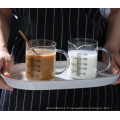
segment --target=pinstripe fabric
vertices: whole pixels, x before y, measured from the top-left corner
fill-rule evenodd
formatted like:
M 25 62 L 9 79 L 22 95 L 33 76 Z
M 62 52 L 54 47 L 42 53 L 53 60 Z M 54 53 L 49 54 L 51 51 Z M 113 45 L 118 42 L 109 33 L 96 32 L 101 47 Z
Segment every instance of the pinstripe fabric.
M 94 9 L 85 8 L 85 9 L 81 8 L 75 9 L 72 8 L 68 9 L 63 8 L 59 9 L 51 8 L 42 9 L 35 8 L 29 9 L 23 8 L 25 9 L 12 9 L 13 13 L 18 16 L 19 29 L 23 31 L 26 37 L 27 35 L 28 40 L 33 39 L 43 39 L 41 38 L 53 40 L 57 42 L 57 48 L 67 51 L 67 43 L 69 39 L 79 37 L 84 38 L 90 38 L 98 40 L 100 46 L 103 46 L 105 38 L 104 35 L 105 33 L 106 23 L 105 19 L 101 15 L 99 9 L 94 8 Z M 47 111 L 54 110 L 120 110 L 119 102 L 119 89 L 118 85 L 113 86 L 109 85 L 107 86 L 92 88 L 75 89 L 55 90 L 47 90 L 33 91 L 21 90 L 15 89 L 11 92 L 7 90 L 2 90 L 0 105 L 0 110 L 17 110 L 21 111 L 32 110 L 32 111 L 37 110 L 49 110 Z M 25 61 L 25 43 L 22 37 L 18 34 L 17 38 L 14 45 L 12 49 L 12 53 L 11 54 L 14 59 L 15 63 L 20 63 Z M 56 60 L 66 60 L 63 56 L 58 54 Z M 104 107 L 108 107 L 108 109 L 104 109 Z M 99 59 L 102 56 L 98 56 Z M 100 106 L 103 109 L 99 109 Z
M 10 106 L 11 94 L 11 90 L 10 92 L 9 99 L 8 110 L 9 111 Z

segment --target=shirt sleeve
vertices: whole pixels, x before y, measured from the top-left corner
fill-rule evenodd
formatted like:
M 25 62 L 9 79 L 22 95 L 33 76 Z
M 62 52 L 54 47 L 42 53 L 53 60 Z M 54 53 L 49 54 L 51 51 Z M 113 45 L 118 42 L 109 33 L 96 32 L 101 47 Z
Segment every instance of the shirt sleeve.
M 111 12 L 111 8 L 100 8 L 100 12 L 102 16 L 106 19 L 109 15 Z

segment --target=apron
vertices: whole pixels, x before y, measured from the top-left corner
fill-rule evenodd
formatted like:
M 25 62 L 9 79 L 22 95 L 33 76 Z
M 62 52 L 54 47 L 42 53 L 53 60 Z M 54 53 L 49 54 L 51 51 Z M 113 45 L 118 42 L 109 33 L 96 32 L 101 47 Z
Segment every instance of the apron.
M 12 46 L 11 50 L 11 54 L 14 60 L 15 64 L 25 62 L 25 42 L 21 36 L 18 32 L 19 29 L 24 33 L 28 40 L 35 39 L 43 39 L 54 40 L 57 44 L 57 49 L 61 49 L 67 51 L 68 49 L 68 40 L 74 38 L 89 38 L 93 39 L 98 40 L 98 46 L 102 48 L 105 42 L 106 26 L 106 21 L 104 17 L 100 14 L 100 9 L 94 8 L 84 8 L 86 9 L 80 8 L 42 8 L 24 8 L 20 9 L 18 8 L 16 9 L 12 9 L 12 12 L 16 19 L 16 23 L 18 24 L 17 34 Z M 119 99 L 118 85 L 107 85 L 107 86 L 91 88 L 74 89 L 52 90 L 39 90 L 41 91 L 33 90 L 25 90 L 15 89 L 12 91 L 6 90 L 2 90 L 0 105 L 0 110 L 3 111 L 40 111 L 38 110 L 44 111 L 57 110 L 61 111 L 65 110 L 69 111 L 74 110 L 94 110 L 92 111 L 99 110 L 120 110 Z M 64 56 L 59 54 L 56 56 L 56 60 L 65 60 Z M 98 56 L 98 60 L 101 60 L 102 57 L 100 53 Z M 10 38 L 9 42 L 13 40 Z

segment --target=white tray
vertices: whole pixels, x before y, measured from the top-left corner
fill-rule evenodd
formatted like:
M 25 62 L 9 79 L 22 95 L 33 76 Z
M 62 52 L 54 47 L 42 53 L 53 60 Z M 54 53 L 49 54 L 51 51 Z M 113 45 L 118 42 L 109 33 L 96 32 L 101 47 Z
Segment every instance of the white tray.
M 51 81 L 39 81 L 27 80 L 25 77 L 25 63 L 20 63 L 22 64 L 17 64 L 13 65 L 12 69 L 11 70 L 11 78 L 4 77 L 1 73 L 1 75 L 5 82 L 10 86 L 14 88 L 29 90 L 46 90 L 63 89 L 81 88 L 97 87 L 100 86 L 104 86 L 115 82 L 118 78 L 120 74 L 114 75 L 111 71 L 110 69 L 93 79 L 76 80 L 71 78 L 67 76 L 67 71 L 59 75 L 57 75 L 55 76 L 55 80 Z M 66 61 L 57 61 L 56 64 L 57 71 L 61 71 L 62 70 L 66 67 L 67 63 Z M 98 69 L 102 69 L 106 67 L 106 66 L 107 65 L 102 62 L 98 62 Z

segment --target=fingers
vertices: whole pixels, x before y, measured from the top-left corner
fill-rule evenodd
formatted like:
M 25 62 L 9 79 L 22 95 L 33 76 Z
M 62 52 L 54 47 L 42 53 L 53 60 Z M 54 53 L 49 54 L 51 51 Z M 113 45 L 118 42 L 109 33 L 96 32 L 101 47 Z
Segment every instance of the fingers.
M 4 76 L 9 77 L 10 77 L 10 70 L 13 64 L 13 60 L 11 56 L 7 57 L 7 59 L 0 59 L 0 72 L 3 67 L 3 71 L 2 72 Z M 11 90 L 12 92 L 13 88 L 9 86 L 5 83 L 5 82 L 1 77 L 0 75 L 0 89 L 4 89 Z
M 114 59 L 116 63 L 119 67 L 120 69 L 120 54 L 116 54 L 114 57 Z
M 112 56 L 112 62 L 110 67 L 112 71 L 114 74 L 118 74 L 120 71 L 120 54 L 116 51 L 110 51 Z M 104 54 L 103 52 L 103 58 L 104 62 L 108 64 L 108 57 L 105 52 Z M 119 77 L 116 82 L 115 81 L 112 85 L 120 84 L 120 77 Z
M 7 89 L 12 91 L 13 89 L 13 88 L 7 85 L 1 77 L 0 75 L 0 89 Z
M 111 51 L 112 58 L 112 62 L 110 67 L 112 71 L 114 74 L 118 74 L 120 70 L 119 68 L 120 64 L 120 57 L 119 53 L 118 53 L 115 51 Z M 108 56 L 105 52 L 103 52 L 102 57 L 103 57 L 103 61 L 108 64 L 109 61 Z
M 3 63 L 3 75 L 7 77 L 10 77 L 10 71 L 13 64 L 14 63 L 12 57 L 8 57 L 10 58 L 6 58 Z
M 112 83 L 112 85 L 120 84 L 120 77 L 119 77 L 116 82 Z
M 120 55 L 118 53 L 114 58 L 114 60 L 116 64 L 118 67 L 118 68 L 113 67 L 117 70 L 117 73 L 120 72 L 119 67 L 120 69 Z M 116 82 L 115 81 L 112 85 L 120 84 L 120 77 L 119 77 Z
M 120 71 L 118 66 L 116 62 L 113 60 L 110 67 L 112 71 L 114 74 L 118 74 L 119 72 Z
M 120 71 L 120 54 L 116 53 L 115 55 L 114 53 L 113 62 L 112 60 L 111 68 L 114 74 L 118 74 Z
M 0 59 L 0 72 L 3 66 L 3 61 L 4 60 Z

